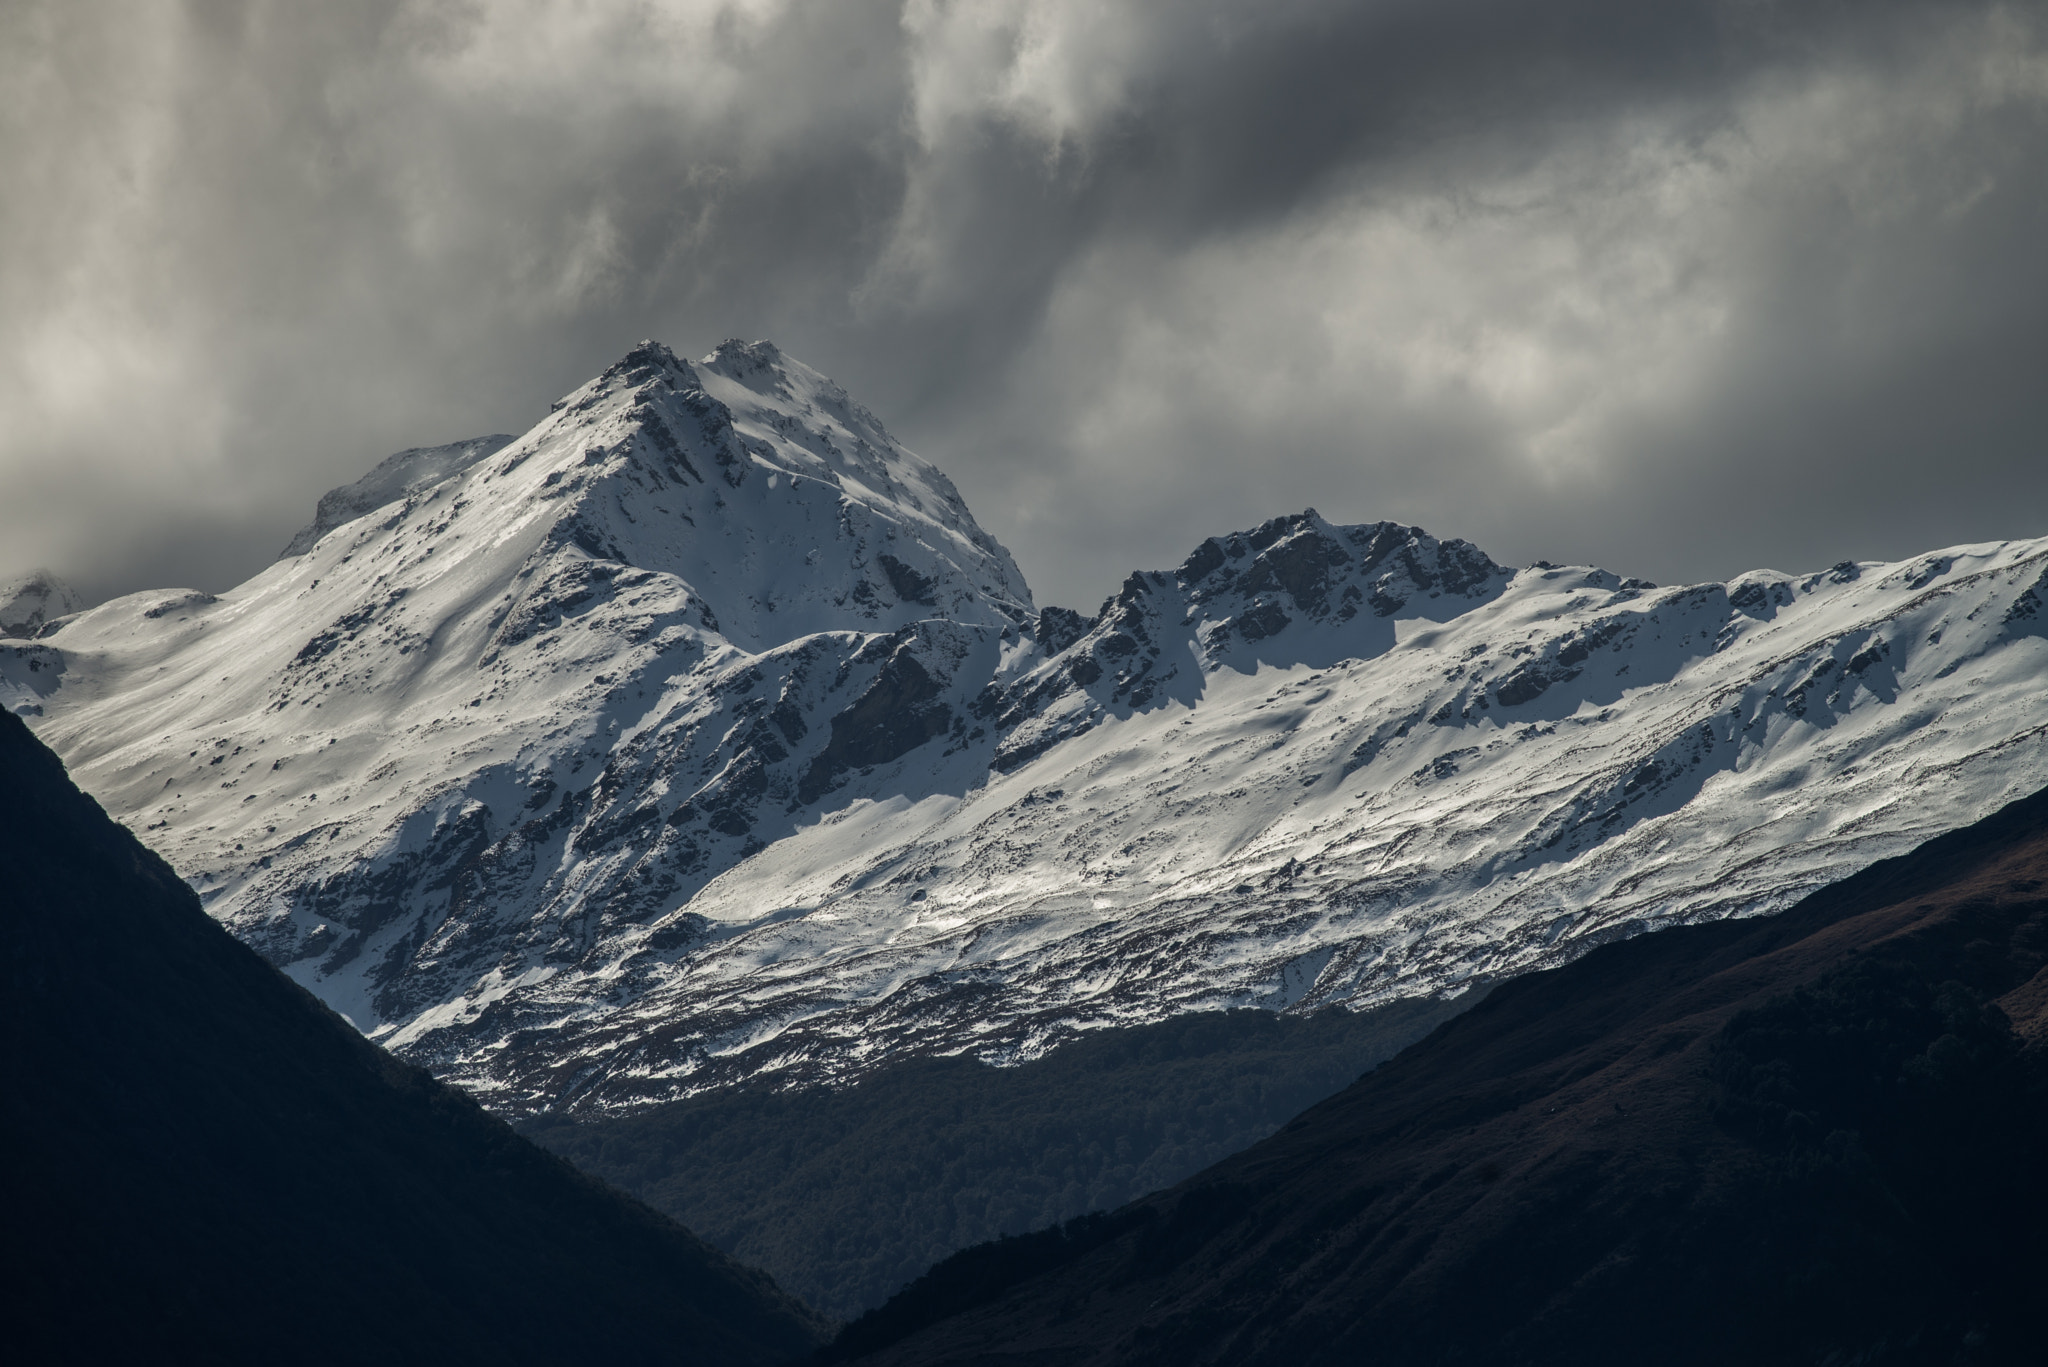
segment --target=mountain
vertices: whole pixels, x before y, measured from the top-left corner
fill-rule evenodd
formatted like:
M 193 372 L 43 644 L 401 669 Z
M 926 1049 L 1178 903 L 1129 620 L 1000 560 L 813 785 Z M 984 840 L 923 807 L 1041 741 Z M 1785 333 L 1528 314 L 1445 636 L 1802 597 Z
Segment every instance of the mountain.
M 825 1360 L 922 1367 L 928 1364 L 1391 1364 L 2002 1364 L 2040 1361 L 2048 1177 L 2048 791 L 1817 893 L 1779 915 L 1685 927 L 1602 947 L 1567 966 L 1519 978 L 1270 1139 L 1176 1187 L 1123 1208 L 959 1254 L 843 1333 Z
M 0 1015 L 10 1043 L 5 1069 L 4 1304 L 12 1350 L 35 1362 L 536 1362 L 618 1360 L 773 1365 L 815 1343 L 818 1323 L 760 1273 L 735 1265 L 671 1223 L 534 1148 L 455 1090 L 378 1049 L 209 920 L 189 886 L 68 782 L 60 763 L 16 717 L 0 715 L 0 938 Z
M 46 570 L 39 569 L 0 583 L 0 637 L 34 638 L 52 621 L 83 609 L 83 601 L 69 585 Z
M 1028 592 L 1008 555 L 974 523 L 947 478 L 905 451 L 837 387 L 766 346 L 729 345 L 695 367 L 650 343 L 568 397 L 532 433 L 422 486 L 406 456 L 370 482 L 411 489 L 225 595 L 178 589 L 119 598 L 69 622 L 65 639 L 0 646 L 0 667 L 90 788 L 192 876 L 213 914 L 379 1039 L 451 1025 L 567 971 L 608 999 L 631 987 L 618 962 L 658 946 L 675 950 L 707 939 L 701 919 L 671 915 L 709 878 L 795 826 L 828 793 L 840 804 L 893 790 L 912 748 L 964 732 L 968 705 L 1017 646 L 1016 621 L 1033 618 Z M 975 772 L 963 754 L 955 786 Z
M 1501 567 L 1474 546 L 1389 522 L 1335 525 L 1309 510 L 1201 543 L 1176 570 L 1134 573 L 1093 617 L 1035 603 L 1015 565 L 942 476 L 825 378 L 764 343 L 728 343 L 694 365 L 649 342 L 566 398 L 532 431 L 425 484 L 403 457 L 379 488 L 408 490 L 223 595 L 174 590 L 123 597 L 0 648 L 0 688 L 105 805 L 193 878 L 210 913 L 381 1042 L 511 1112 L 616 1113 L 762 1077 L 775 1085 L 843 1084 L 901 1057 L 964 1053 L 1002 1063 L 1037 1057 L 1080 1031 L 1242 1007 L 1297 1011 L 1457 995 L 1645 930 L 1767 912 L 2046 784 L 2048 540 L 1953 548 L 1906 561 L 1666 588 L 1587 567 Z

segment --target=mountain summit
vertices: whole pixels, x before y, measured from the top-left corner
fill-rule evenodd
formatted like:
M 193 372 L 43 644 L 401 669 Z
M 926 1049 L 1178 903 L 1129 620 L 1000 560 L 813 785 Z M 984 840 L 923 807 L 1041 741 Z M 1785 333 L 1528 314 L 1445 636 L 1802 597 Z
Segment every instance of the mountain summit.
M 627 926 L 645 926 L 752 848 L 793 826 L 799 810 L 963 721 L 1032 606 L 1020 574 L 941 473 L 904 450 L 838 387 L 765 344 L 726 343 L 696 367 L 647 342 L 559 403 L 534 431 L 485 453 L 492 441 L 400 454 L 363 482 L 322 499 L 322 520 L 394 493 L 228 595 L 172 591 L 119 598 L 72 623 L 62 645 L 16 648 L 10 672 L 32 698 L 62 702 L 49 734 L 115 809 L 194 876 L 212 911 L 369 1031 L 384 1031 L 482 987 L 483 998 L 583 961 Z
M 119 599 L 0 649 L 0 684 L 99 799 L 195 881 L 210 912 L 374 1037 L 513 1110 L 643 1104 L 765 1073 L 789 1081 L 847 1078 L 906 1052 L 1030 1058 L 1076 1030 L 1236 1005 L 1286 1010 L 1453 994 L 1650 928 L 1764 912 L 2048 783 L 2039 677 L 2048 663 L 2048 541 L 1961 547 L 1906 561 L 1666 589 L 1589 567 L 1502 567 L 1473 546 L 1395 523 L 1333 524 L 1310 510 L 1200 543 L 1176 569 L 1133 573 L 1094 616 L 1035 606 L 1020 573 L 946 480 L 828 380 L 765 343 L 727 343 L 696 364 L 647 342 L 557 404 L 535 429 L 485 455 L 403 453 L 358 487 L 400 491 L 225 595 L 170 590 Z

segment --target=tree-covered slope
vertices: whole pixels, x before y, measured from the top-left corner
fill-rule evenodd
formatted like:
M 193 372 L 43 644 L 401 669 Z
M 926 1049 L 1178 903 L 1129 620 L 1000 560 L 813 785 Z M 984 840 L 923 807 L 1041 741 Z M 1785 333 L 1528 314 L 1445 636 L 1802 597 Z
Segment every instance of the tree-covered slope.
M 669 1221 L 527 1143 L 460 1093 L 380 1051 L 205 916 L 191 888 L 69 783 L 59 762 L 14 716 L 0 714 L 0 1018 L 9 1045 L 0 1096 L 8 1145 L 0 1203 L 6 1212 L 0 1298 L 10 1352 L 37 1362 L 555 1363 L 592 1360 L 772 1365 L 812 1344 L 817 1323 L 763 1274 L 736 1265 Z
M 735 1088 L 613 1118 L 551 1114 L 521 1125 L 526 1135 L 679 1220 L 734 1257 L 769 1270 L 780 1284 L 825 1314 L 848 1319 L 880 1303 L 938 1259 L 970 1245 L 1052 1224 L 1159 1190 L 1260 1139 L 1470 1003 L 1404 1002 L 1364 1014 L 1335 1009 L 1303 1017 L 1248 1011 L 1195 1014 L 1148 1026 L 1091 1033 L 1030 1064 L 996 1069 L 968 1057 L 905 1060 L 841 1090 Z

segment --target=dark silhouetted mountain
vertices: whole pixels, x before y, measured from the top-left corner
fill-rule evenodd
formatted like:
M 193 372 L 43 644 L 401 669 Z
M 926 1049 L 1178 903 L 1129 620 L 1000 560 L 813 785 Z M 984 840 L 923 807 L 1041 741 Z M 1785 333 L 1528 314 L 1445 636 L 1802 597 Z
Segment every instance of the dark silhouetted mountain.
M 59 762 L 14 716 L 0 715 L 0 957 L 6 1037 L 4 1338 L 16 1362 L 568 1363 L 596 1361 L 773 1364 L 815 1343 L 818 1324 L 763 1274 L 736 1265 L 672 1223 L 527 1143 L 460 1093 L 378 1049 L 209 919 L 184 882 L 70 784 Z
M 2048 792 L 1816 893 L 1778 916 L 1684 927 L 1599 948 L 1569 966 L 1518 979 L 1270 1139 L 1174 1188 L 1110 1213 L 958 1254 L 844 1333 L 828 1358 L 881 1364 L 1483 1364 L 2038 1363 L 2048 1280 L 2048 899 Z
M 619 1116 L 543 1115 L 519 1126 L 528 1137 L 665 1212 L 731 1255 L 764 1269 L 821 1313 L 847 1319 L 877 1305 L 936 1261 L 966 1246 L 1050 1225 L 1169 1186 L 1260 1139 L 1471 1003 L 1471 996 L 1454 1001 L 1408 1001 L 1361 1013 L 1333 1009 L 1302 1016 L 1255 1011 L 1197 1013 L 1146 1026 L 1091 1032 L 1032 1062 L 999 1069 L 965 1056 L 903 1060 L 842 1089 L 739 1087 Z

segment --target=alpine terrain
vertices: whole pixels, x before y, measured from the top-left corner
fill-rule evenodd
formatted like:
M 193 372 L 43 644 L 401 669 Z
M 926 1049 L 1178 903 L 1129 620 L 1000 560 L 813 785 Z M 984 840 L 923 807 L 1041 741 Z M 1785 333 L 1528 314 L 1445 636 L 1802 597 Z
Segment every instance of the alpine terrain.
M 36 636 L 50 620 L 78 611 L 85 605 L 71 587 L 45 570 L 39 570 L 0 583 L 0 635 L 27 638 Z
M 1389 522 L 1338 526 L 1307 510 L 1200 543 L 1177 568 L 1133 573 L 1094 616 L 1036 604 L 1016 567 L 947 481 L 830 381 L 764 343 L 727 343 L 696 364 L 648 342 L 563 400 L 529 433 L 403 453 L 331 496 L 282 560 L 226 594 L 165 589 L 38 620 L 0 647 L 0 687 L 91 794 L 194 882 L 209 913 L 376 1039 L 510 1113 L 621 1111 L 755 1077 L 778 1083 L 846 1080 L 917 1054 L 1026 1060 L 1082 1030 L 1240 1006 L 1290 1011 L 1452 996 L 1649 929 L 1765 913 L 2048 784 L 2048 540 L 1955 547 L 1904 561 L 1664 588 L 1590 567 L 1502 567 L 1474 546 Z

